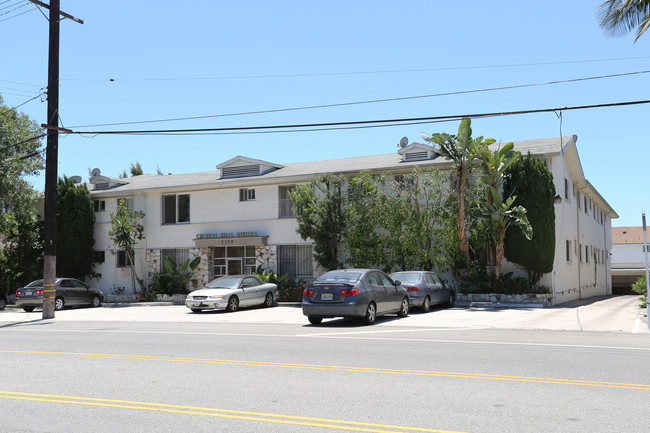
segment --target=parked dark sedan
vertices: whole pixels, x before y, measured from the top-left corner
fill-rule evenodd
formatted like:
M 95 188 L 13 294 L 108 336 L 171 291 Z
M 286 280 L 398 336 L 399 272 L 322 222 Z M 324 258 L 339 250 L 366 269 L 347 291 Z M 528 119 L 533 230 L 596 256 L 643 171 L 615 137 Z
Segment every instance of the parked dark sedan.
M 102 292 L 88 286 L 79 280 L 70 278 L 57 278 L 55 290 L 55 310 L 61 310 L 67 306 L 77 306 L 81 305 L 94 307 L 98 307 L 102 304 L 104 297 Z M 16 290 L 16 306 L 22 308 L 25 312 L 30 312 L 37 308 L 42 308 L 43 304 L 43 279 L 32 282 L 23 288 Z
M 302 305 L 303 314 L 307 316 L 310 323 L 319 325 L 323 318 L 344 317 L 360 317 L 365 324 L 372 325 L 378 316 L 395 313 L 400 317 L 408 316 L 409 308 L 408 292 L 401 286 L 399 281 L 394 281 L 387 275 L 379 270 L 369 269 L 341 269 L 327 272 L 313 282 L 304 290 Z
M 2 310 L 6 307 L 7 299 L 5 294 L 4 293 L 0 293 L 0 310 Z
M 400 280 L 403 287 L 406 288 L 409 294 L 410 306 L 419 308 L 423 312 L 428 312 L 431 306 L 441 304 L 447 307 L 453 307 L 455 300 L 455 292 L 438 275 L 433 272 L 423 271 L 401 271 L 390 274 L 391 278 Z

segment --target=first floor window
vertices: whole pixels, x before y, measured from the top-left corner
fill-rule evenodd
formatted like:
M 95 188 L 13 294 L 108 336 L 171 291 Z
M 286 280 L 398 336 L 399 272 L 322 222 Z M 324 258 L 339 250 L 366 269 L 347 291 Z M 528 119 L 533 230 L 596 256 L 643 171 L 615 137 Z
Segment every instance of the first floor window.
M 278 245 L 278 275 L 288 274 L 289 278 L 298 279 L 313 279 L 313 260 L 312 245 Z
M 571 242 L 572 241 L 568 240 L 566 242 L 566 260 L 567 262 L 571 262 L 572 260 L 572 253 Z
M 117 256 L 116 265 L 117 267 L 122 268 L 130 266 L 130 261 L 125 250 L 121 250 L 117 252 Z
M 189 222 L 190 220 L 190 194 L 181 194 L 177 195 L 162 195 L 162 224 L 171 224 Z
M 94 251 L 93 256 L 93 262 L 98 263 L 104 263 L 105 261 L 105 251 Z
M 164 273 L 168 271 L 164 268 L 165 257 L 167 257 L 179 266 L 186 262 L 189 258 L 189 249 L 183 248 L 176 248 L 174 249 L 162 249 L 161 252 L 160 268 L 160 272 Z

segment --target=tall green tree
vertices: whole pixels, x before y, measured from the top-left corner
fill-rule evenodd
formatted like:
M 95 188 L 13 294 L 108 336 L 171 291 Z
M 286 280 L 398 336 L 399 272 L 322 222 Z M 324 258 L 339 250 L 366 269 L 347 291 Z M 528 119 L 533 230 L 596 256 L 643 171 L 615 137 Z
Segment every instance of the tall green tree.
M 478 157 L 488 145 L 494 143 L 495 139 L 485 139 L 481 136 L 472 139 L 471 119 L 465 117 L 461 122 L 457 135 L 452 135 L 444 133 L 435 133 L 430 139 L 430 141 L 439 145 L 439 151 L 441 155 L 452 161 L 455 166 L 455 173 L 454 188 L 457 192 L 458 196 L 458 211 L 457 220 L 459 243 L 460 248 L 463 254 L 469 259 L 469 248 L 466 236 L 465 223 L 465 194 L 470 185 L 469 179 L 474 169 L 479 166 L 479 161 Z
M 364 171 L 349 181 L 347 192 L 347 205 L 344 210 L 346 225 L 343 236 L 343 242 L 349 255 L 348 261 L 353 267 L 366 268 L 378 266 L 385 261 L 385 255 L 383 239 L 380 229 L 382 224 L 380 211 L 382 198 L 382 192 L 380 188 L 380 182 L 368 171 Z
M 66 176 L 58 179 L 57 194 L 57 252 L 56 267 L 57 275 L 76 278 L 83 280 L 89 277 L 97 277 L 94 271 L 94 224 L 95 220 L 92 200 L 85 184 L 77 185 L 70 179 Z
M 304 240 L 311 238 L 314 242 L 314 257 L 321 266 L 327 270 L 340 268 L 343 264 L 339 257 L 339 250 L 345 228 L 345 215 L 344 211 L 345 203 L 343 188 L 346 177 L 330 173 L 314 180 L 309 184 L 298 185 L 294 190 L 289 193 L 291 198 L 295 204 L 295 211 L 298 225 L 297 232 Z
M 555 187 L 553 181 L 553 177 L 545 163 L 529 154 L 516 161 L 507 171 L 502 196 L 504 197 L 517 196 L 517 204 L 523 206 L 527 211 L 527 216 L 533 231 L 532 239 L 528 240 L 519 230 L 509 230 L 505 240 L 505 257 L 510 261 L 520 265 L 526 269 L 532 284 L 537 284 L 542 275 L 552 271 L 555 252 L 555 212 L 554 205 Z
M 43 133 L 38 125 L 26 115 L 6 106 L 0 95 L 0 290 L 10 290 L 42 276 L 42 227 L 37 212 L 40 196 L 26 179 L 28 176 L 35 175 L 43 168 L 43 158 L 41 153 L 37 152 L 42 143 L 38 137 Z
M 127 264 L 130 269 L 133 290 L 135 293 L 135 285 L 137 281 L 142 291 L 146 290 L 143 279 L 138 278 L 135 267 L 135 248 L 138 242 L 144 238 L 144 228 L 140 221 L 146 215 L 141 211 L 136 211 L 126 205 L 125 200 L 120 200 L 116 212 L 110 214 L 111 224 L 111 228 L 108 233 L 115 247 L 125 252 L 127 259 Z
M 138 176 L 144 174 L 144 172 L 139 161 L 136 161 L 136 163 L 130 163 L 130 166 L 129 171 L 131 175 L 131 177 Z M 119 176 L 119 178 L 125 178 L 129 177 L 126 168 Z
M 607 36 L 619 37 L 623 36 L 636 29 L 636 35 L 635 42 L 647 31 L 650 26 L 650 0 L 607 0 L 600 4 L 597 14 L 600 22 L 600 27 L 606 32 Z
M 382 189 L 385 193 L 378 212 L 381 216 L 381 226 L 386 248 L 384 259 L 390 270 L 407 270 L 412 269 L 445 271 L 449 266 L 449 258 L 446 253 L 448 244 L 456 233 L 448 224 L 449 216 L 453 222 L 455 216 L 448 213 L 445 205 L 450 194 L 447 175 L 437 170 L 424 171 L 416 169 L 412 172 L 401 176 L 396 179 L 391 178 Z

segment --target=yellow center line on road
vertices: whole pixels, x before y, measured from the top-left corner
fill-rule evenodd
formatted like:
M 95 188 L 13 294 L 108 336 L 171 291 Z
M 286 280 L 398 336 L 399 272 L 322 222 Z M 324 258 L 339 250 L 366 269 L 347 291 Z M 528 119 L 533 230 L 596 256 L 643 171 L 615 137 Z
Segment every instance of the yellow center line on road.
M 455 431 L 403 426 L 378 424 L 330 419 L 252 412 L 168 404 L 121 400 L 31 393 L 0 391 L 0 398 L 9 399 L 79 405 L 118 408 L 205 416 L 263 422 L 281 424 L 285 424 L 364 432 L 387 433 L 421 432 L 430 433 L 464 433 Z
M 399 375 L 445 377 L 471 379 L 509 381 L 537 383 L 627 389 L 650 390 L 650 384 L 641 384 L 554 378 L 520 376 L 461 372 L 452 372 L 417 370 L 392 369 L 369 367 L 345 366 L 309 364 L 286 363 L 259 361 L 225 360 L 221 359 L 135 355 L 84 353 L 68 352 L 0 350 L 0 353 L 33 354 L 40 354 L 83 357 L 88 358 L 132 360 L 167 362 L 199 363 L 225 365 L 261 367 L 318 370 Z

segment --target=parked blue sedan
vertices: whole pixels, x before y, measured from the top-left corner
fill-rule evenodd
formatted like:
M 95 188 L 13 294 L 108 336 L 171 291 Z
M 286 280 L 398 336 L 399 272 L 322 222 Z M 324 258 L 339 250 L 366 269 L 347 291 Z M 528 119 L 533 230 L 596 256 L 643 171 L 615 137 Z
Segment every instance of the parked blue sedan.
M 436 273 L 425 271 L 401 271 L 390 274 L 390 277 L 401 281 L 402 286 L 406 288 L 409 294 L 409 298 L 410 306 L 419 308 L 421 312 L 428 312 L 432 305 L 437 305 L 441 304 L 447 307 L 452 307 L 455 302 L 455 292 L 446 284 L 446 280 L 442 280 Z

